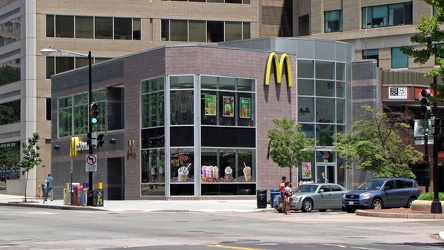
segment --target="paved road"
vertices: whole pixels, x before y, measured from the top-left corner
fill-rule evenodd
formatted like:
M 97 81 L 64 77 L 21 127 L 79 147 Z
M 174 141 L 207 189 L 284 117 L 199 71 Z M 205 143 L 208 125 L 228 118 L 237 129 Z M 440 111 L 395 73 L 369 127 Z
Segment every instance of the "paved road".
M 122 249 L 126 248 L 145 249 L 269 249 L 400 249 L 443 249 L 444 242 L 436 236 L 444 227 L 441 220 L 398 219 L 365 217 L 341 212 L 330 212 L 294 213 L 289 216 L 270 211 L 246 213 L 238 212 L 217 212 L 213 213 L 191 212 L 147 212 L 124 210 L 126 211 L 88 211 L 49 209 L 25 207 L 0 206 L 0 248 L 21 249 Z

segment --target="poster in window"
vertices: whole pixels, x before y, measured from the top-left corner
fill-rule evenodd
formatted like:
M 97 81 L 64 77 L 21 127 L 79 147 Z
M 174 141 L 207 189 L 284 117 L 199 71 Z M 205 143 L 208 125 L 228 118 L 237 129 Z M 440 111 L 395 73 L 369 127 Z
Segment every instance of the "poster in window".
M 205 115 L 211 116 L 215 116 L 216 114 L 216 95 L 205 95 Z
M 226 117 L 234 117 L 234 97 L 232 96 L 223 96 L 223 116 Z
M 239 117 L 242 118 L 250 118 L 250 114 L 251 108 L 250 110 L 251 103 L 251 99 L 249 98 L 240 98 L 240 112 Z
M 311 169 L 311 162 L 302 162 L 302 179 L 305 180 L 310 179 L 312 178 Z

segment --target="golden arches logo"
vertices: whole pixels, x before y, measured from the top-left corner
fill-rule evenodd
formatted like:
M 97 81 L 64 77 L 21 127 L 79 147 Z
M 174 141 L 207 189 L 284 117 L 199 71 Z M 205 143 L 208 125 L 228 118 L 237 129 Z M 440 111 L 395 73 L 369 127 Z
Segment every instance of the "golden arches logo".
M 70 150 L 70 157 L 79 156 L 81 151 L 77 150 L 77 144 L 79 143 L 80 139 L 79 137 L 71 137 Z
M 280 60 L 278 57 L 276 53 L 272 52 L 269 56 L 267 64 L 265 84 L 268 85 L 270 84 L 271 70 L 274 63 L 276 70 L 275 74 L 276 76 L 276 80 L 277 84 L 282 82 L 282 78 L 284 66 L 284 64 L 286 65 L 286 69 L 287 83 L 289 87 L 292 87 L 292 72 L 290 60 L 288 55 L 284 53 L 285 54 L 282 54 Z

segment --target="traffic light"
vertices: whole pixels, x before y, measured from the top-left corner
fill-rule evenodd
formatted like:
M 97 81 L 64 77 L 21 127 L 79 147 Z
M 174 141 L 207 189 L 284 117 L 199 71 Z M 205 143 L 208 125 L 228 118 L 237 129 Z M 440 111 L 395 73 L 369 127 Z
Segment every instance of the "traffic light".
M 91 120 L 91 124 L 96 124 L 98 121 L 97 117 L 99 113 L 98 112 L 98 107 L 99 107 L 97 103 L 92 102 L 90 106 L 90 112 Z
M 419 99 L 421 103 L 421 112 L 424 117 L 427 118 L 431 115 L 431 111 L 430 102 L 428 99 L 432 95 L 429 89 L 422 89 L 419 96 Z

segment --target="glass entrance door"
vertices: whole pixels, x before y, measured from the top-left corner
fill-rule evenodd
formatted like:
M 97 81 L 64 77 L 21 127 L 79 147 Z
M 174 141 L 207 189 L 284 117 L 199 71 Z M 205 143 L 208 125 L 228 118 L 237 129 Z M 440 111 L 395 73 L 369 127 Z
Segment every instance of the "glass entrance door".
M 337 177 L 336 173 L 337 173 L 336 165 L 333 163 L 328 163 L 320 162 L 317 164 L 316 173 L 316 179 L 315 179 L 317 183 L 336 183 L 337 181 Z

